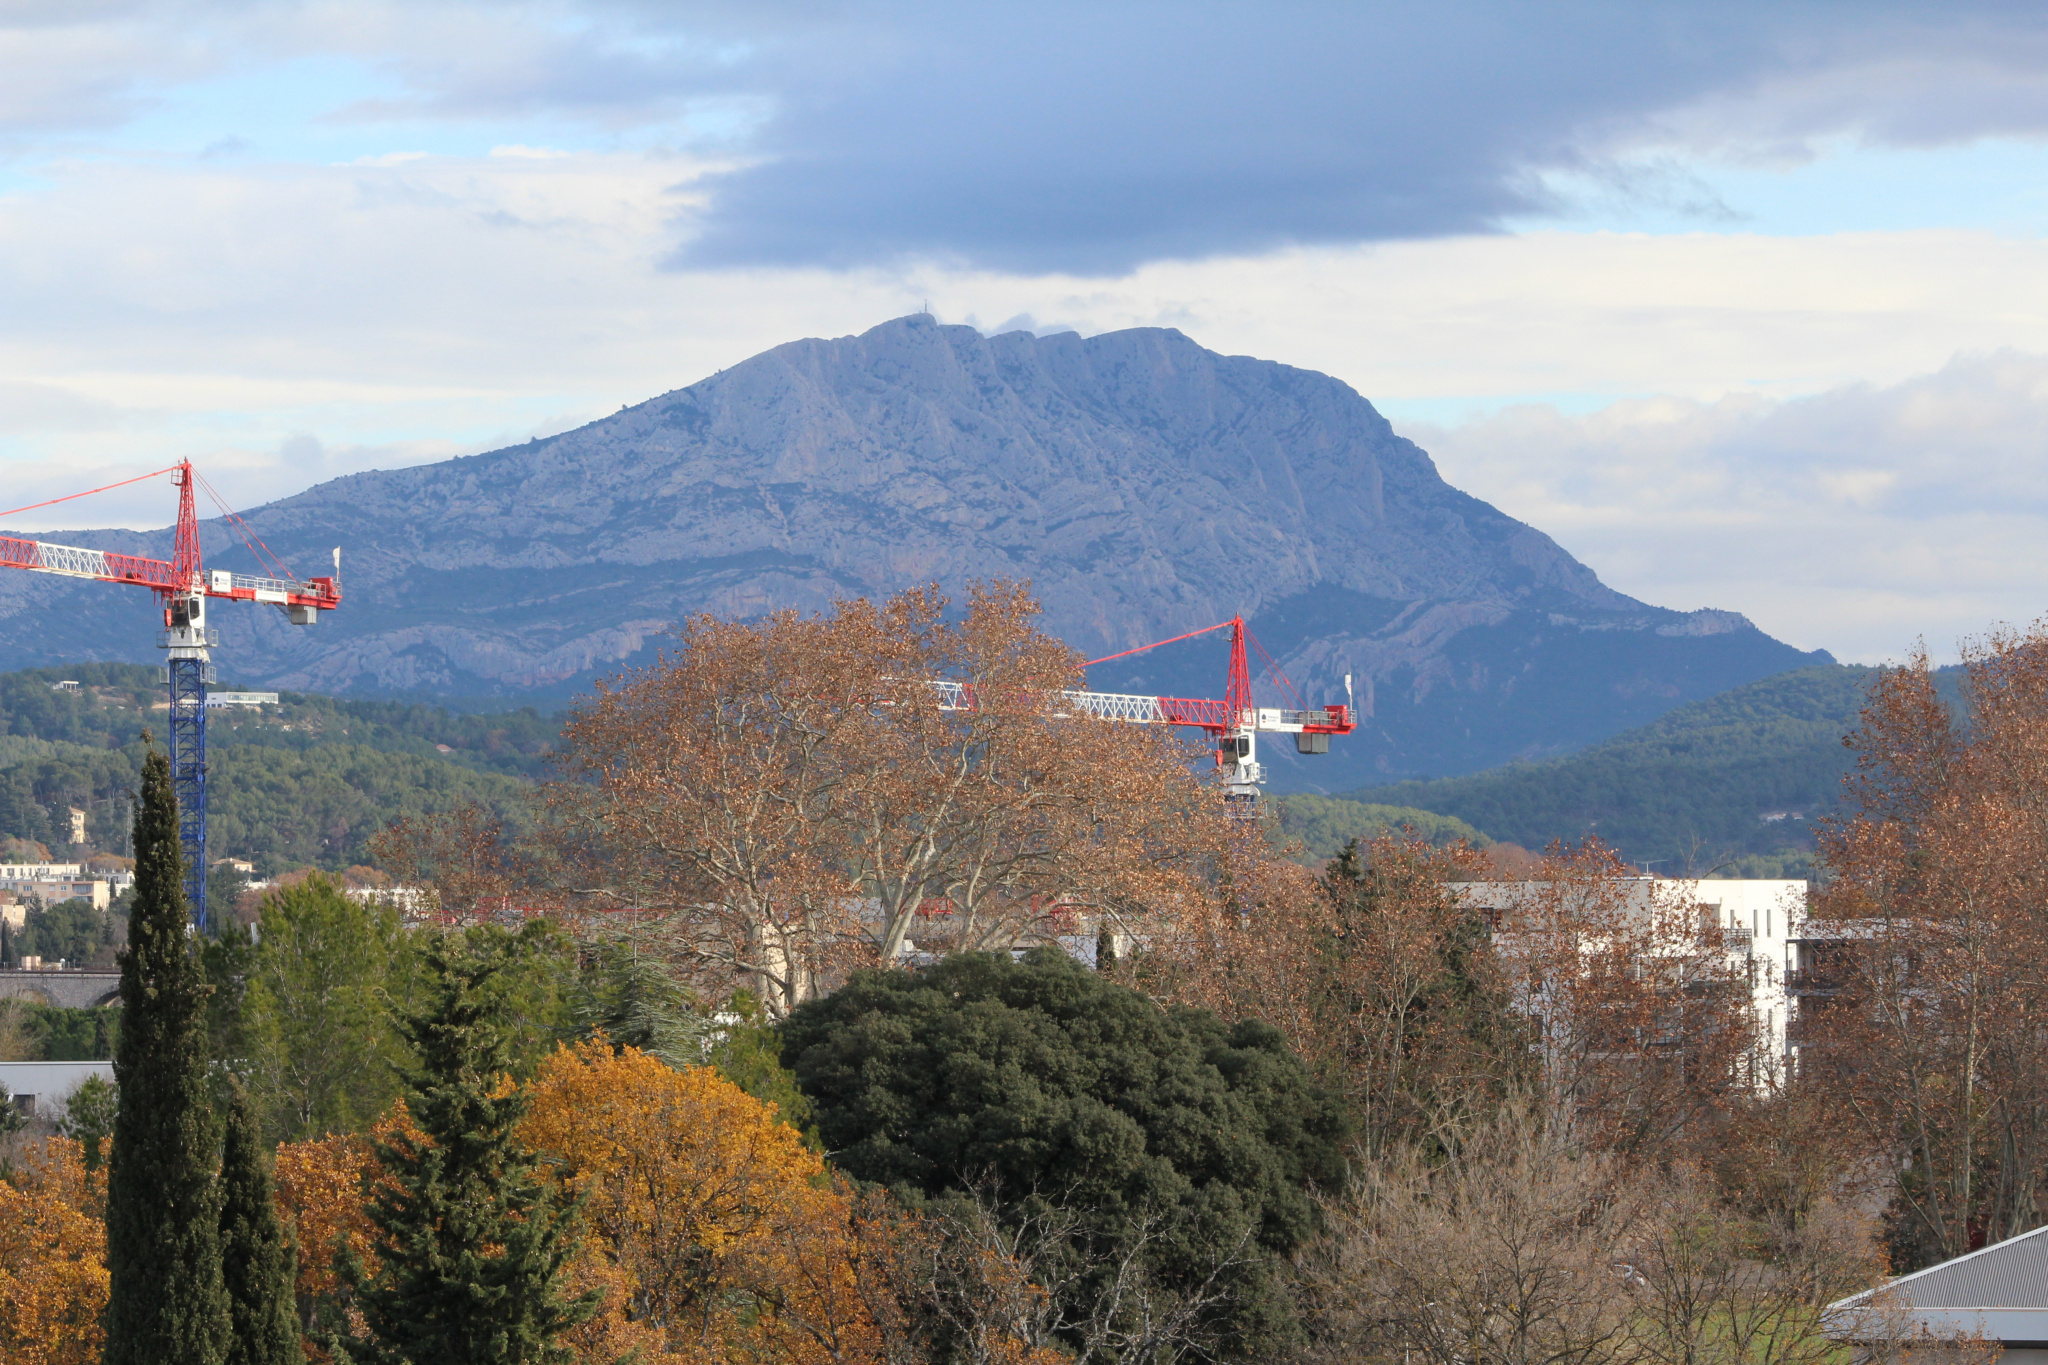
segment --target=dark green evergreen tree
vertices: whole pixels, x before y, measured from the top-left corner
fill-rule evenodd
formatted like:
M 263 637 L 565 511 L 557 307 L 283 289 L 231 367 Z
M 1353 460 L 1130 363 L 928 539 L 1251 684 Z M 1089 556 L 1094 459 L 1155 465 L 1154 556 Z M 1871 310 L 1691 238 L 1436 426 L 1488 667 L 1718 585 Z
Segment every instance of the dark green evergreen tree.
M 168 759 L 152 747 L 145 760 L 135 818 L 136 882 L 127 947 L 120 953 L 122 1016 L 113 1060 L 120 1101 L 113 1128 L 107 1198 L 107 1259 L 111 1282 L 106 1317 L 105 1365 L 215 1365 L 225 1359 L 230 1326 L 219 1244 L 219 1195 L 215 1177 L 218 1134 L 208 1097 L 206 1013 L 207 989 L 190 943 L 176 805 Z
M 941 1211 L 957 1210 L 967 1195 L 995 1205 L 994 1216 L 1031 1249 L 1070 1322 L 1100 1324 L 1123 1348 L 1077 1327 L 1068 1344 L 1125 1359 L 1279 1360 L 1300 1335 L 1284 1263 L 1317 1229 L 1314 1188 L 1337 1188 L 1344 1176 L 1342 1114 L 1274 1029 L 1251 1020 L 1232 1025 L 1205 1011 L 1167 1008 L 1047 947 L 1012 960 L 1008 954 L 958 954 L 922 971 L 863 971 L 833 994 L 798 1007 L 781 1027 L 784 1055 L 812 1105 L 825 1146 L 839 1170 Z M 1195 1313 L 1171 1351 L 1148 1334 L 1192 1306 Z M 1047 1226 L 1064 1226 L 1054 1242 L 1037 1242 Z
M 221 1261 L 233 1326 L 225 1365 L 301 1365 L 303 1354 L 295 1301 L 296 1257 L 276 1213 L 270 1169 L 245 1090 L 237 1080 L 229 1083 L 221 1175 Z
M 674 977 L 660 959 L 640 953 L 632 942 L 611 938 L 586 946 L 578 963 L 570 1007 L 576 1036 L 585 1039 L 601 1032 L 616 1048 L 633 1047 L 679 1069 L 703 1064 L 710 1031 L 709 1021 L 695 1009 L 691 995 Z
M 329 1335 L 336 1352 L 363 1365 L 521 1365 L 565 1359 L 559 1335 L 596 1312 L 596 1295 L 566 1299 L 562 1280 L 576 1243 L 577 1219 L 573 1197 L 539 1179 L 537 1159 L 514 1140 L 513 1130 L 525 1107 L 525 1094 L 504 1083 L 515 1061 L 529 963 L 550 941 L 545 925 L 537 921 L 517 936 L 491 926 L 429 940 L 422 948 L 423 1004 L 401 1027 L 419 1064 L 408 1077 L 407 1104 L 424 1140 L 378 1143 L 377 1155 L 391 1182 L 371 1193 L 367 1211 L 381 1243 L 379 1271 L 372 1278 L 347 1256 L 342 1266 L 369 1328 L 368 1340 Z

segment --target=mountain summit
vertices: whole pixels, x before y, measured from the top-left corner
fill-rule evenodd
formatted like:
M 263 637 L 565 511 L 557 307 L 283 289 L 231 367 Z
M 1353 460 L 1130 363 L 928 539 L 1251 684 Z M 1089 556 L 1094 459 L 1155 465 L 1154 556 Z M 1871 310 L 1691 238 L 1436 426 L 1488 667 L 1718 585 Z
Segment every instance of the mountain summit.
M 1339 755 L 1305 761 L 1286 783 L 1342 788 L 1378 777 L 1445 774 L 1578 747 L 1700 696 L 1814 661 L 1731 613 L 1663 611 L 1613 591 L 1541 532 L 1444 483 L 1430 459 L 1342 381 L 1272 362 L 1212 353 L 1173 329 L 989 337 L 918 314 L 846 338 L 787 343 L 697 383 L 555 437 L 433 465 L 347 476 L 245 514 L 250 525 L 291 564 L 321 564 L 341 544 L 346 604 L 316 627 L 295 630 L 267 611 L 221 612 L 222 674 L 269 686 L 339 692 L 556 700 L 601 673 L 648 661 L 669 624 L 691 611 L 745 614 L 935 581 L 955 591 L 974 578 L 1030 578 L 1053 632 L 1095 657 L 1243 615 L 1311 702 L 1340 699 L 1349 671 L 1366 724 Z M 0 669 L 97 656 L 146 660 L 144 605 L 99 586 L 0 576 Z M 1093 669 L 1094 687 L 1221 696 L 1225 645 L 1214 635 Z M 51 532 L 54 541 L 165 555 L 170 533 Z M 209 565 L 247 569 L 238 540 L 214 522 L 204 536 Z

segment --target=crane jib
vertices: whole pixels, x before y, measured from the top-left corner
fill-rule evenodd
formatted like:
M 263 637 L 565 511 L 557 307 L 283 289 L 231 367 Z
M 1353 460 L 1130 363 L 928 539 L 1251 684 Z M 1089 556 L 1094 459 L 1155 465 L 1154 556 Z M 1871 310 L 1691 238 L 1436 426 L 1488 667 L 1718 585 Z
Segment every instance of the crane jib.
M 1282 733 L 1350 734 L 1356 723 L 1347 706 L 1334 704 L 1321 709 L 1245 708 L 1233 719 L 1228 703 L 1222 700 L 1181 698 L 1071 690 L 1060 692 L 1058 705 L 1064 710 L 1127 723 L 1190 726 L 1221 732 L 1240 729 Z M 974 710 L 974 687 L 949 680 L 932 680 L 928 684 L 940 697 L 944 709 Z
M 174 564 L 168 561 L 11 537 L 0 536 L 0 566 L 120 583 L 130 583 L 167 593 L 191 590 L 191 585 L 179 582 Z M 303 583 L 216 571 L 205 575 L 200 591 L 211 597 L 330 609 L 337 605 L 341 594 L 332 580 L 318 579 Z

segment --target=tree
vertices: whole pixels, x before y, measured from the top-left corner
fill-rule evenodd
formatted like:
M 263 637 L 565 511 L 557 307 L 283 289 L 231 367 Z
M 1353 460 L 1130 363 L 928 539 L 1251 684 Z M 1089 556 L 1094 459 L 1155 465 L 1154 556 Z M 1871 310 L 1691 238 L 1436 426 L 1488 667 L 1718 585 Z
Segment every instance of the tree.
M 1007 955 L 959 954 L 919 973 L 864 971 L 834 994 L 799 1008 L 784 1026 L 785 1052 L 812 1103 L 824 1144 L 847 1173 L 928 1201 L 974 1192 L 997 1203 L 1012 1228 L 1060 1208 L 1086 1216 L 1063 1236 L 1065 1257 L 1096 1269 L 1068 1280 L 1057 1244 L 1034 1249 L 1035 1263 L 1067 1284 L 1066 1308 L 1091 1319 L 1114 1286 L 1127 1293 L 1120 1314 L 1164 1318 L 1189 1297 L 1228 1289 L 1182 1339 L 1231 1358 L 1255 1355 L 1291 1338 L 1294 1318 L 1276 1264 L 1308 1238 L 1317 1222 L 1309 1189 L 1341 1179 L 1342 1115 L 1272 1027 L 1251 1021 L 1231 1027 L 1207 1011 L 1165 1008 L 1050 949 L 1034 949 L 1014 963 Z M 1115 1280 L 1120 1263 L 1142 1273 Z
M 245 1088 L 236 1082 L 230 1086 L 222 1156 L 220 1233 L 223 1277 L 228 1295 L 232 1334 L 225 1365 L 294 1365 L 303 1360 L 294 1302 L 296 1274 L 295 1255 L 277 1215 L 271 1178 Z
M 98 1215 L 98 1182 L 84 1167 L 77 1143 L 58 1137 L 47 1142 L 0 1183 L 0 1357 L 13 1365 L 93 1365 L 100 1360 L 104 1339 L 102 1320 L 108 1301 L 105 1226 Z
M 638 940 L 608 935 L 582 944 L 570 1010 L 580 1037 L 602 1036 L 618 1048 L 632 1047 L 677 1068 L 702 1064 L 711 1023 L 694 1008 L 694 1001 L 660 959 L 644 952 Z
M 785 1277 L 781 1244 L 792 1227 L 810 1235 L 830 1221 L 836 1194 L 821 1185 L 824 1163 L 770 1108 L 705 1067 L 674 1068 L 632 1048 L 615 1052 L 600 1040 L 560 1050 L 542 1066 L 532 1085 L 532 1105 L 519 1126 L 520 1140 L 549 1158 L 559 1179 L 584 1196 L 595 1245 L 625 1273 L 631 1285 L 626 1306 L 672 1351 L 746 1352 L 773 1347 L 781 1305 L 806 1289 Z
M 253 1083 L 267 1130 L 275 1140 L 297 1140 L 328 1132 L 360 1129 L 384 1111 L 398 1090 L 395 1067 L 403 1058 L 390 1011 L 403 1007 L 407 992 L 407 941 L 394 910 L 349 897 L 330 879 L 318 873 L 263 898 L 257 946 L 250 969 L 243 1019 Z
M 1528 1020 L 1545 1099 L 1587 1142 L 1605 1150 L 1652 1155 L 1711 1153 L 1735 1111 L 1783 1078 L 1776 1061 L 1760 1047 L 1751 973 L 1780 969 L 1731 950 L 1722 926 L 1695 901 L 1688 883 L 1644 880 L 1594 837 L 1575 847 L 1554 845 L 1535 880 L 1514 888 L 1495 909 L 1494 940 L 1519 1008 Z
M 1965 643 L 1965 708 L 1959 715 L 1943 701 L 1924 650 L 1874 676 L 1858 728 L 1846 741 L 1858 757 L 1845 786 L 1844 815 L 1819 828 L 1819 855 L 1830 874 L 1815 898 L 1813 934 L 1830 942 L 1809 980 L 1801 1081 L 1825 1092 L 1834 1122 L 1855 1132 L 1864 1153 L 1898 1172 L 1891 1209 L 1893 1255 L 1903 1269 L 1941 1260 L 2034 1227 L 2048 1193 L 2048 1056 L 2038 1042 L 2041 982 L 2048 967 L 2048 919 L 2042 916 L 2040 887 L 2048 877 L 2048 623 Z
M 1475 851 L 1461 844 L 1440 847 L 1402 833 L 1349 844 L 1318 881 L 1286 867 L 1244 868 L 1237 880 L 1240 897 L 1257 897 L 1224 913 L 1189 918 L 1134 964 L 1138 977 L 1183 1001 L 1233 1017 L 1259 1017 L 1278 1027 L 1347 1107 L 1366 1154 L 1373 1158 L 1424 1135 L 1449 1111 L 1483 1116 L 1507 1095 L 1532 1085 L 1527 1024 L 1515 1010 L 1511 976 L 1493 947 L 1491 925 L 1459 895 L 1459 884 L 1482 866 Z
M 218 1236 L 217 1132 L 208 1098 L 205 984 L 188 941 L 189 922 L 183 887 L 184 865 L 168 759 L 153 748 L 145 760 L 134 825 L 136 884 L 127 945 L 120 954 L 122 1019 L 113 1061 L 121 1100 L 114 1124 L 107 1192 L 107 1263 L 110 1276 L 105 1358 L 109 1365 L 214 1365 L 226 1352 L 229 1323 Z
M 382 1177 L 373 1152 L 373 1136 L 363 1134 L 340 1134 L 278 1146 L 273 1170 L 275 1199 L 280 1217 L 288 1227 L 297 1253 L 294 1294 L 300 1328 L 309 1335 L 323 1324 L 340 1321 L 346 1309 L 342 1265 L 352 1263 L 366 1276 L 374 1279 L 379 1269 L 374 1230 L 364 1208 L 364 1190 Z M 402 1101 L 379 1122 L 376 1136 L 389 1141 L 407 1123 Z
M 935 591 L 914 589 L 883 604 L 844 600 L 823 616 L 781 612 L 744 624 L 701 615 L 680 627 L 680 650 L 646 673 L 598 692 L 564 727 L 562 779 L 546 788 L 555 858 L 592 903 L 667 912 L 683 954 L 712 980 L 714 997 L 744 984 L 776 1019 L 860 963 L 895 960 L 908 941 L 935 952 L 1006 947 L 1023 935 L 1071 925 L 1077 915 L 1123 914 L 1202 896 L 1221 832 L 1214 801 L 1164 727 L 1130 726 L 1065 712 L 1054 700 L 1081 677 L 1079 656 L 1033 627 L 1037 606 L 1019 585 L 976 587 L 958 624 Z M 962 683 L 958 696 L 933 687 L 934 678 Z
M 1746 1216 L 1688 1163 L 1643 1162 L 1589 1148 L 1525 1103 L 1510 1102 L 1431 1149 L 1411 1143 L 1358 1170 L 1347 1190 L 1328 1196 L 1326 1229 L 1300 1261 L 1315 1341 L 1311 1360 L 1461 1365 L 1477 1360 L 1526 1365 L 1816 1365 L 1842 1357 L 1821 1322 L 1827 1304 L 1883 1278 L 1871 1219 L 1838 1200 L 1827 1200 L 1799 1225 Z
M 89 1075 L 76 1086 L 65 1102 L 64 1116 L 58 1126 L 64 1136 L 80 1143 L 84 1168 L 88 1172 L 97 1172 L 102 1164 L 104 1142 L 113 1134 L 119 1106 L 118 1090 L 100 1075 Z
M 522 970 L 548 942 L 547 926 L 537 921 L 517 935 L 488 925 L 429 939 L 422 949 L 424 1003 L 400 1028 L 418 1062 L 408 1075 L 407 1108 L 415 1129 L 391 1133 L 374 1146 L 386 1178 L 368 1192 L 368 1214 L 376 1234 L 378 1264 L 374 1271 L 353 1259 L 344 1260 L 344 1276 L 360 1309 L 368 1336 L 329 1335 L 330 1347 L 363 1365 L 398 1365 L 411 1361 L 515 1365 L 561 1359 L 560 1335 L 596 1312 L 595 1296 L 564 1297 L 565 1271 L 580 1242 L 574 1196 L 540 1178 L 536 1158 L 513 1136 L 528 1099 L 511 1079 Z
M 773 1107 L 781 1120 L 804 1134 L 806 1142 L 819 1152 L 823 1149 L 812 1120 L 810 1103 L 798 1087 L 795 1076 L 782 1062 L 782 1041 L 777 1027 L 766 1019 L 758 1001 L 746 990 L 735 991 L 722 1013 L 723 1027 L 705 1059 L 718 1073 L 756 1099 Z

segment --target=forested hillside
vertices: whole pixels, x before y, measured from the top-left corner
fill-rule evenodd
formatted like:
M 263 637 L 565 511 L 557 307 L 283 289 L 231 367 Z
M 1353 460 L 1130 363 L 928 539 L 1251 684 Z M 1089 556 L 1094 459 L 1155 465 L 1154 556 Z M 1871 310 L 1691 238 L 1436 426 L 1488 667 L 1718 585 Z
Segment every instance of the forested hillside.
M 1427 810 L 1305 794 L 1288 794 L 1267 798 L 1265 803 L 1272 814 L 1279 837 L 1300 840 L 1303 846 L 1299 860 L 1318 866 L 1337 855 L 1353 839 L 1368 840 L 1386 833 L 1407 829 L 1437 845 L 1463 839 L 1481 848 L 1493 842 L 1485 833 L 1461 819 Z
M 219 709 L 209 714 L 209 842 L 213 856 L 248 858 L 264 872 L 310 864 L 334 869 L 368 861 L 368 837 L 400 815 L 445 809 L 474 800 L 515 817 L 526 781 L 541 772 L 558 723 L 529 709 L 498 716 L 460 716 L 437 707 L 283 693 L 277 706 Z M 51 844 L 66 837 L 65 812 L 73 807 L 87 810 L 89 842 L 103 851 L 128 853 L 129 795 L 139 771 L 146 729 L 161 743 L 165 726 L 161 684 L 154 670 L 132 665 L 89 664 L 0 674 L 0 834 Z
M 1629 857 L 1667 875 L 1723 868 L 1723 874 L 1802 875 L 1810 862 L 1812 821 L 1832 809 L 1853 756 L 1841 741 L 1855 723 L 1871 670 L 1855 666 L 1825 666 L 1789 672 L 1678 708 L 1658 720 L 1575 754 L 1539 763 L 1516 764 L 1459 778 L 1401 783 L 1348 793 L 1353 800 L 1419 808 L 1462 819 L 1496 839 L 1539 850 L 1555 839 L 1575 840 L 1594 832 Z M 1944 686 L 1954 688 L 1954 674 L 1944 674 Z

